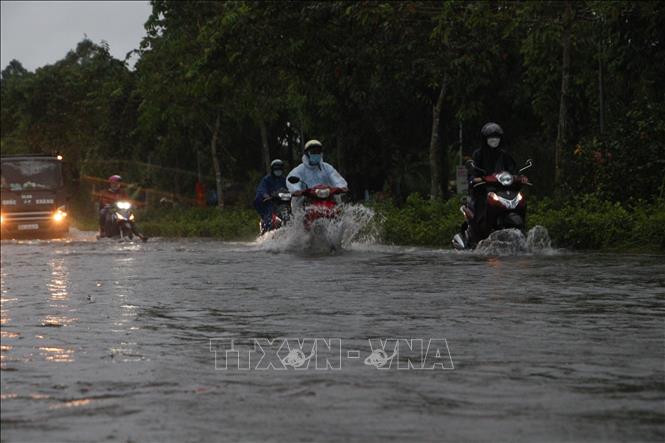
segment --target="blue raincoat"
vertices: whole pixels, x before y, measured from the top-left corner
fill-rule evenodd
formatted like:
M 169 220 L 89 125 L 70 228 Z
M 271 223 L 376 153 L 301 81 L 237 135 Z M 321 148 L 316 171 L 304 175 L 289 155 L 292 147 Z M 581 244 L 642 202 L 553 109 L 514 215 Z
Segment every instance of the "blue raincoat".
M 262 179 L 256 190 L 256 195 L 254 201 L 254 206 L 261 218 L 263 226 L 269 226 L 272 217 L 273 205 L 271 201 L 264 201 L 265 198 L 271 196 L 272 193 L 287 188 L 286 178 L 283 176 L 279 177 L 269 174 L 262 178 Z

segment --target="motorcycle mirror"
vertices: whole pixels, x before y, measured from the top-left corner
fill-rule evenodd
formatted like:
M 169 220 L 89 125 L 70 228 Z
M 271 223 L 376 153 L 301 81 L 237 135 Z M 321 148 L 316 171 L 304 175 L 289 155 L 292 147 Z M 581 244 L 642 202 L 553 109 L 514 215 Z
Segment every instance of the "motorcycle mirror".
M 527 159 L 525 163 L 525 166 L 518 171 L 521 172 L 530 168 L 534 165 L 533 160 L 531 159 Z
M 300 182 L 300 181 L 299 177 L 295 176 L 289 176 L 288 179 L 289 183 L 294 184 L 296 184 Z
M 475 162 L 471 159 L 469 159 L 466 163 L 467 168 L 470 169 L 476 170 L 484 174 L 486 174 L 486 171 L 483 169 L 476 166 Z

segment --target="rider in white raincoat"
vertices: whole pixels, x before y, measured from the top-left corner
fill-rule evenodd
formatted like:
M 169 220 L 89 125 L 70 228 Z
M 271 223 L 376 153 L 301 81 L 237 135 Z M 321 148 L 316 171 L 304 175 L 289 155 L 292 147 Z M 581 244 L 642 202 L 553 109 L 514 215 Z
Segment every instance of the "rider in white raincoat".
M 287 181 L 287 187 L 294 197 L 301 197 L 299 198 L 294 198 L 292 203 L 295 209 L 302 205 L 301 191 L 322 184 L 337 188 L 341 188 L 344 192 L 348 192 L 347 182 L 338 172 L 333 166 L 323 161 L 323 145 L 317 140 L 311 140 L 306 143 L 302 159 L 302 163 L 295 168 L 288 174 Z M 300 181 L 294 184 L 288 180 L 293 176 L 298 177 Z

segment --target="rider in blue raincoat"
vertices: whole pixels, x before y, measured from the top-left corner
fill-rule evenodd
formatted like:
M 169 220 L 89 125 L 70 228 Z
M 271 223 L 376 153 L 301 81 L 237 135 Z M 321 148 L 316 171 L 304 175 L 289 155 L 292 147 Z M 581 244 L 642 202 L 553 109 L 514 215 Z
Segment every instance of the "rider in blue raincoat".
M 302 163 L 295 168 L 289 173 L 288 177 L 294 176 L 299 178 L 299 182 L 294 184 L 287 180 L 287 187 L 294 197 L 300 196 L 303 190 L 316 186 L 321 184 L 342 189 L 343 192 L 348 192 L 348 186 L 346 181 L 332 165 L 323 161 L 323 145 L 317 140 L 311 140 L 306 143 L 302 159 Z
M 272 161 L 270 166 L 271 172 L 263 178 L 257 188 L 254 202 L 254 206 L 261 218 L 262 231 L 270 230 L 273 210 L 273 205 L 271 198 L 275 193 L 287 188 L 286 178 L 284 176 L 284 162 L 278 158 Z

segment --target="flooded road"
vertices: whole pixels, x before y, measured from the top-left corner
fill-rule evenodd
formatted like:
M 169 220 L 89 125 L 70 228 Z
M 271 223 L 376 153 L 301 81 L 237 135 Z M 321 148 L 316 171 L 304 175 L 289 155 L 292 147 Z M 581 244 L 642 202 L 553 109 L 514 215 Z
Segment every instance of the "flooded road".
M 2 442 L 154 441 L 661 441 L 665 436 L 665 257 L 552 252 L 544 254 L 497 257 L 433 250 L 360 244 L 334 256 L 315 256 L 294 252 L 275 252 L 264 245 L 197 240 L 152 239 L 144 245 L 93 241 L 91 232 L 70 241 L 3 242 L 1 255 L 2 295 Z M 318 339 L 341 344 L 341 367 L 300 367 L 272 365 L 265 370 L 256 369 L 257 360 L 239 352 L 235 368 L 220 347 L 232 339 L 242 342 L 277 343 L 284 339 Z M 366 364 L 383 338 L 387 357 L 402 339 L 446 340 L 430 371 L 401 360 L 382 366 Z

